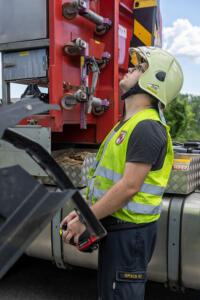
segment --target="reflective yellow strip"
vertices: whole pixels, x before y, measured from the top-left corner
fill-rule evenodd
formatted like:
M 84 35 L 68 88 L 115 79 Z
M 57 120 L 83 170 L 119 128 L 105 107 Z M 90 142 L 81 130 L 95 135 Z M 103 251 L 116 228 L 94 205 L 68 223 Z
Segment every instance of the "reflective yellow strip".
M 157 6 L 157 0 L 135 0 L 134 3 L 134 4 L 133 8 L 136 9 L 145 8 L 150 7 Z
M 25 56 L 29 55 L 29 51 L 24 51 L 26 52 L 20 52 L 19 55 L 21 56 Z
M 148 86 L 146 88 L 152 92 L 152 93 L 157 94 L 158 94 L 157 91 Z
M 190 163 L 190 160 L 188 159 L 174 159 L 174 162 L 189 163 Z
M 81 56 L 81 68 L 83 68 L 85 63 L 85 61 L 84 56 Z
M 134 35 L 143 42 L 143 44 L 147 46 L 151 46 L 152 36 L 150 32 L 142 25 L 136 20 L 134 20 Z

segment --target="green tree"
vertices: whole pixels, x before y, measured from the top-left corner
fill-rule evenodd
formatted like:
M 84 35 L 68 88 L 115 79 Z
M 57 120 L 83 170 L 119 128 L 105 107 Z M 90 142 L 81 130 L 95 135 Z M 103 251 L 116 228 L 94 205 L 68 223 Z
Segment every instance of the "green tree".
M 164 113 L 167 123 L 170 127 L 170 132 L 173 140 L 179 141 L 180 142 L 184 142 L 188 139 L 185 134 L 189 128 L 192 128 L 192 126 L 196 125 L 196 121 L 194 118 L 194 113 L 192 112 L 192 108 L 190 104 L 188 102 L 188 95 L 181 95 L 181 94 L 176 97 L 176 99 L 171 102 L 166 108 L 164 112 Z
M 200 96 L 189 95 L 189 103 L 191 110 L 194 115 L 194 117 L 192 121 L 190 123 L 189 127 L 186 129 L 185 136 L 187 139 L 188 140 L 200 140 Z

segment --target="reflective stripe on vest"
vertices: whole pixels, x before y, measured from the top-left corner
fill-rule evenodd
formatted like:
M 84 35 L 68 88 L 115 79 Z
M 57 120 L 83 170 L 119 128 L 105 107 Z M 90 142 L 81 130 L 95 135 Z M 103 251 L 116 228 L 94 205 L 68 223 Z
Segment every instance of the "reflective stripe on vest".
M 95 158 L 94 160 L 91 168 L 94 169 L 96 169 L 98 162 Z
M 133 201 L 129 201 L 128 204 L 123 207 L 125 209 L 134 213 L 136 212 L 139 214 L 155 215 L 160 214 L 160 213 L 162 209 L 162 202 L 158 205 L 150 205 L 139 203 Z M 94 197 L 98 199 L 102 197 L 103 197 L 106 192 L 106 191 L 96 188 L 94 188 L 93 198 Z
M 103 177 L 116 183 L 117 182 L 124 176 L 111 170 L 107 168 L 100 166 L 98 168 L 98 175 L 95 171 L 96 174 L 94 175 L 97 175 L 91 179 L 90 177 L 88 180 L 88 186 L 90 187 L 92 180 L 93 178 L 94 180 L 96 176 L 99 176 Z M 145 183 L 143 183 L 143 184 L 139 192 L 140 192 L 157 196 L 161 196 L 164 194 L 165 188 L 165 187 L 158 186 Z
M 112 181 L 116 183 L 117 182 L 124 176 L 111 170 L 107 168 L 100 166 L 98 169 L 98 175 L 96 172 L 96 176 L 100 176 Z
M 144 183 L 141 188 L 139 192 L 140 192 L 153 195 L 158 196 L 162 196 L 164 192 L 165 188 L 164 187 L 160 187 L 153 185 L 149 185 L 151 184 Z M 93 197 L 98 199 L 102 197 L 107 191 L 94 187 L 93 192 Z
M 90 187 L 91 186 L 92 178 L 88 178 L 87 186 Z
M 144 183 L 141 188 L 139 192 L 145 193 L 157 196 L 163 196 L 165 189 L 165 187 L 157 186 L 145 183 Z
M 122 208 L 124 208 L 129 211 L 134 212 L 136 212 L 140 214 L 151 215 L 156 215 L 161 213 L 162 207 L 162 200 L 161 203 L 157 206 L 144 204 L 138 203 L 131 201 L 130 200 L 127 205 Z
M 117 182 L 123 177 L 122 175 L 111 170 L 107 168 L 101 166 L 100 165 L 98 169 L 98 173 L 97 175 L 95 171 L 95 175 L 96 174 L 93 178 L 88 178 L 88 186 L 90 187 L 92 180 L 94 178 L 97 176 L 100 176 L 110 180 L 116 183 Z
M 107 191 L 101 189 L 95 188 L 94 187 L 93 193 L 93 197 L 99 199 L 104 196 L 104 195 Z
M 97 172 L 100 167 L 100 164 L 103 158 L 103 156 L 110 141 L 116 133 L 114 130 L 113 130 L 108 137 L 106 142 L 104 146 L 103 152 L 99 161 L 98 161 L 95 159 L 94 165 L 96 169 L 94 173 L 93 178 L 91 178 L 90 184 L 90 186 L 88 182 L 88 186 L 90 187 L 90 191 L 88 196 L 89 204 L 90 206 L 92 203 L 92 197 L 94 186 L 94 182 L 96 175 Z

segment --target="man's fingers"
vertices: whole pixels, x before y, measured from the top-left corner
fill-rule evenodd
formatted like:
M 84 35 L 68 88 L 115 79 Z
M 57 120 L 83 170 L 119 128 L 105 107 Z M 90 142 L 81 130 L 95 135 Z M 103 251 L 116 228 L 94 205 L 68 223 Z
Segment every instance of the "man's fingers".
M 66 232 L 63 232 L 62 238 L 65 243 L 69 243 L 72 237 L 74 238 L 74 242 L 78 244 L 78 241 L 81 234 L 85 231 L 86 227 L 83 223 L 81 223 L 77 214 L 76 213 L 72 213 L 70 217 L 72 217 L 72 218 L 69 222 L 69 217 L 68 215 L 61 223 L 61 227 L 63 223 L 64 224 L 67 224 L 67 227 Z
M 78 216 L 76 212 L 74 211 L 72 211 L 66 218 L 67 223 L 68 223 L 73 219 Z
M 75 211 L 73 211 L 69 214 L 67 214 L 69 215 L 65 217 L 60 224 L 60 228 L 64 227 L 62 226 L 68 223 L 74 218 L 78 215 L 77 214 Z
M 65 217 L 60 224 L 60 228 L 62 228 L 64 224 L 66 224 L 67 223 L 66 218 L 68 217 Z
M 62 238 L 65 243 L 69 243 L 74 234 L 70 231 L 66 231 L 65 233 L 64 231 Z
M 75 217 L 71 220 L 68 222 L 68 228 L 73 231 L 74 231 L 74 227 L 73 229 L 74 224 L 78 223 L 79 221 L 79 217 L 77 216 Z

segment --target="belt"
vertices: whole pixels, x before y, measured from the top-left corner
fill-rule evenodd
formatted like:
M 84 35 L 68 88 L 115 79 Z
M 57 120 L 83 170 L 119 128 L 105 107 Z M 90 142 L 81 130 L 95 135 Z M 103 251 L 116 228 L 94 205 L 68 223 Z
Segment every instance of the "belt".
M 116 218 L 112 216 L 109 216 L 100 220 L 102 224 L 106 229 L 106 230 L 110 232 L 113 231 L 129 229 L 134 228 L 143 227 L 148 225 L 150 223 L 141 223 L 137 224 L 135 223 L 129 222 Z

